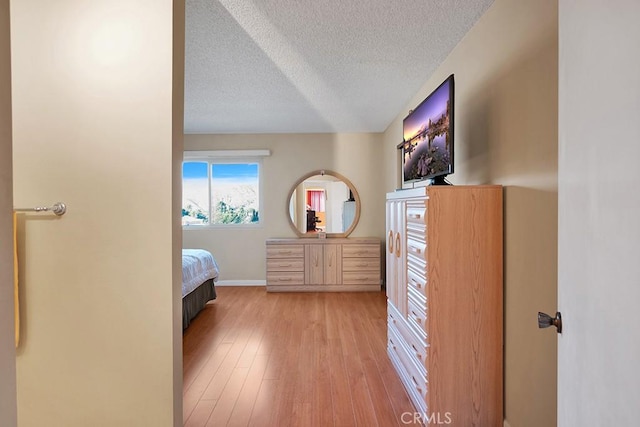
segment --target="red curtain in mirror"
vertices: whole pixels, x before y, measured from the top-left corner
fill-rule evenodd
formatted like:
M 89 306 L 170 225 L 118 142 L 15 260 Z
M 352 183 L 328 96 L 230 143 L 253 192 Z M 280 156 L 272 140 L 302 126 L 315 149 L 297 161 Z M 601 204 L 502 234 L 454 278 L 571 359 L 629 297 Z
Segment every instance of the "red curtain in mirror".
M 311 210 L 318 212 L 325 212 L 325 195 L 324 190 L 307 190 L 307 204 Z

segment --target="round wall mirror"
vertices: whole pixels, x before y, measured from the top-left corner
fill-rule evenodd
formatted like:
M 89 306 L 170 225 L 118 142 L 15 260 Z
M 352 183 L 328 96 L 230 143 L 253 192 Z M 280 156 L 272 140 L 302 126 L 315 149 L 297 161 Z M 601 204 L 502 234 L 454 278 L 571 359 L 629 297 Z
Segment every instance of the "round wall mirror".
M 347 237 L 355 228 L 358 222 L 360 214 L 360 198 L 353 184 L 346 178 L 338 173 L 326 170 L 318 170 L 305 175 L 296 182 L 289 193 L 287 205 L 287 213 L 291 226 L 299 237 L 318 237 L 319 233 L 326 233 L 327 237 Z

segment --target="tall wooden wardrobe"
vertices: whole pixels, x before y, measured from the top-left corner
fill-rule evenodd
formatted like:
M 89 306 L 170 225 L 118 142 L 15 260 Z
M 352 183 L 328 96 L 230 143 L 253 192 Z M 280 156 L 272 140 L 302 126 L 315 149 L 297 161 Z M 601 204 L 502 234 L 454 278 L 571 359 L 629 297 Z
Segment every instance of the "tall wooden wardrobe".
M 388 354 L 425 425 L 438 423 L 456 426 L 503 426 L 503 214 L 501 186 L 429 186 L 388 193 L 386 206 L 387 238 L 386 242 L 388 315 Z

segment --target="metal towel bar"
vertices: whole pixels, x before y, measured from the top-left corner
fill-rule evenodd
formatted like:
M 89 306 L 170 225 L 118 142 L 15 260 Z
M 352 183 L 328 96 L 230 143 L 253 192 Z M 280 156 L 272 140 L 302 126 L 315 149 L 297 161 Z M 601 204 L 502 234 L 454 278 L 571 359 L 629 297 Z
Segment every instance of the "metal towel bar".
M 60 201 L 56 203 L 50 207 L 38 206 L 30 208 L 14 208 L 14 211 L 19 212 L 39 212 L 50 211 L 54 213 L 55 215 L 60 216 L 64 215 L 66 211 L 66 205 Z

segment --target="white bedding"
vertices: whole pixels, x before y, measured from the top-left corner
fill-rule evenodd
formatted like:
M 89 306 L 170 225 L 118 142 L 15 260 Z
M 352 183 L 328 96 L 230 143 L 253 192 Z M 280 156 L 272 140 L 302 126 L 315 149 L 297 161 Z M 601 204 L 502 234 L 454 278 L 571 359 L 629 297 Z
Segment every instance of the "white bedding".
M 210 279 L 217 279 L 219 272 L 217 264 L 211 253 L 205 250 L 199 249 L 182 249 L 182 295 L 183 297 L 191 292 L 201 284 Z

